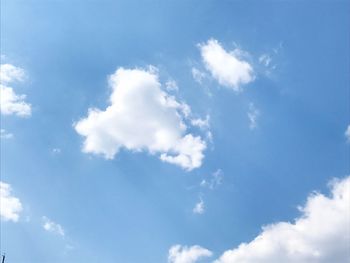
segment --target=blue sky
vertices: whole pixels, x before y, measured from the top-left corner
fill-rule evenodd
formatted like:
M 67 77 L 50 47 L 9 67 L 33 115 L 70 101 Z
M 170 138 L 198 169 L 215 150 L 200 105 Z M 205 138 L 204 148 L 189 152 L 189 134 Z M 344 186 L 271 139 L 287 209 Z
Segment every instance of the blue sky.
M 1 4 L 1 60 L 2 68 L 2 84 L 20 96 L 21 108 L 1 107 L 1 181 L 5 183 L 4 198 L 15 198 L 20 204 L 11 216 L 1 214 L 1 252 L 6 254 L 9 262 L 105 262 L 142 263 L 169 262 L 181 263 L 202 262 L 252 262 L 221 257 L 224 252 L 236 248 L 243 242 L 250 242 L 262 232 L 262 226 L 283 222 L 292 222 L 304 213 L 297 206 L 305 206 L 313 191 L 335 202 L 331 192 L 338 193 L 341 185 L 349 185 L 349 122 L 349 1 L 79 1 L 3 0 Z M 326 255 L 321 259 L 307 262 L 329 262 Z M 348 209 L 338 217 L 349 219 Z M 333 178 L 340 178 L 338 184 L 328 185 Z M 88 109 L 95 109 L 96 119 L 92 118 Z M 347 225 L 341 232 L 350 236 Z M 345 259 L 343 251 L 338 252 L 339 259 Z M 194 254 L 191 262 L 186 252 Z M 304 262 L 287 259 L 281 262 Z

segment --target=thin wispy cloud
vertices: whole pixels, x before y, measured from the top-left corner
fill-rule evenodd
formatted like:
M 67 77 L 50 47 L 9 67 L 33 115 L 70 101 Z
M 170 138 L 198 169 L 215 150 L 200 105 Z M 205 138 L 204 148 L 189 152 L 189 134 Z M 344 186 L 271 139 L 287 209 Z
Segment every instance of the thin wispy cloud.
M 207 77 L 205 72 L 202 71 L 194 67 L 192 67 L 191 71 L 193 79 L 197 82 L 197 83 L 202 84 L 206 77 Z
M 270 55 L 265 53 L 266 54 L 262 54 L 259 58 L 259 63 L 263 64 L 266 67 L 268 67 L 270 64 L 272 60 L 271 56 Z
M 215 189 L 222 184 L 223 180 L 223 173 L 221 169 L 217 169 L 210 177 L 210 178 L 203 179 L 200 184 L 201 187 L 205 187 L 211 189 L 211 190 Z
M 210 116 L 208 115 L 206 115 L 205 119 L 199 118 L 195 118 L 191 120 L 191 124 L 194 126 L 196 126 L 203 130 L 205 130 L 209 129 L 210 125 L 209 123 L 210 121 Z
M 173 91 L 178 91 L 179 89 L 179 88 L 175 80 L 170 80 L 165 83 L 166 90 L 170 92 Z
M 3 139 L 10 139 L 14 137 L 14 136 L 13 134 L 8 132 L 4 129 L 0 129 L 0 138 Z
M 42 225 L 44 229 L 45 230 L 54 234 L 61 236 L 65 236 L 65 232 L 62 226 L 59 224 L 51 220 L 45 216 L 42 217 L 43 225 Z
M 249 128 L 252 130 L 256 129 L 258 126 L 258 119 L 260 116 L 260 112 L 253 103 L 250 103 L 247 115 L 249 120 Z
M 349 124 L 345 132 L 345 136 L 348 143 L 350 143 L 350 126 Z

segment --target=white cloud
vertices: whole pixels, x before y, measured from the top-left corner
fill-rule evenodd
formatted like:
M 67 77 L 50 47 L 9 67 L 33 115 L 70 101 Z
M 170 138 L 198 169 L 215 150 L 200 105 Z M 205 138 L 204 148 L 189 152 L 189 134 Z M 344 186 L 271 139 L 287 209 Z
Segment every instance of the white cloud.
M 85 138 L 83 149 L 84 152 L 97 154 L 102 154 L 108 159 L 113 159 L 121 148 L 133 151 L 147 151 L 152 154 L 158 154 L 161 160 L 178 165 L 187 170 L 191 170 L 201 166 L 204 156 L 203 152 L 206 148 L 206 144 L 200 136 L 195 136 L 190 133 L 186 134 L 187 126 L 185 122 L 191 113 L 190 108 L 187 104 L 179 102 L 172 96 L 163 91 L 160 84 L 156 70 L 129 69 L 119 68 L 114 74 L 110 76 L 109 82 L 112 89 L 112 93 L 109 100 L 110 104 L 105 110 L 95 109 L 90 109 L 87 117 L 80 120 L 74 126 L 77 132 Z
M 208 115 L 207 114 L 205 119 L 198 118 L 194 119 L 191 120 L 191 124 L 194 126 L 196 126 L 203 130 L 209 129 L 210 125 L 209 126 L 210 116 Z
M 345 136 L 347 140 L 347 142 L 349 142 L 350 144 L 350 124 L 349 124 L 345 132 Z
M 272 54 L 265 53 L 260 56 L 258 60 L 259 64 L 260 64 L 263 66 L 258 70 L 262 73 L 267 77 L 272 78 L 274 74 L 273 74 L 276 69 L 277 69 L 277 65 L 276 63 L 272 63 L 273 61 L 275 62 L 275 58 L 274 57 L 278 54 L 280 47 L 274 49 Z
M 196 82 L 199 82 L 197 83 L 202 84 L 204 79 L 206 78 L 206 74 L 198 69 L 194 67 L 192 67 L 191 73 L 192 71 L 192 76 Z
M 199 137 L 194 137 L 191 133 L 182 138 L 174 145 L 172 150 L 175 154 L 171 154 L 163 153 L 160 155 L 160 159 L 167 162 L 178 165 L 188 170 L 192 170 L 192 169 L 200 167 L 202 163 L 204 156 L 203 152 L 206 147 L 205 142 Z
M 179 89 L 177 84 L 176 81 L 172 80 L 170 80 L 165 83 L 166 89 L 166 90 L 170 92 L 171 91 L 178 91 Z
M 13 138 L 13 134 L 12 133 L 8 133 L 5 129 L 1 129 L 0 132 L 0 138 L 3 139 L 9 139 Z
M 200 184 L 200 186 L 205 187 L 207 187 L 212 190 L 216 188 L 220 185 L 222 184 L 223 178 L 223 173 L 221 169 L 217 169 L 212 175 L 210 179 L 209 180 L 203 179 Z
M 48 218 L 44 216 L 42 217 L 43 223 L 43 227 L 46 231 L 62 236 L 66 235 L 65 234 L 63 227 L 59 224 L 54 222 Z
M 247 115 L 248 115 L 249 123 L 249 127 L 251 130 L 255 130 L 253 129 L 257 128 L 257 121 L 259 117 L 260 113 L 258 109 L 257 109 L 253 103 L 250 103 L 249 105 L 249 109 Z
M 349 248 L 350 242 L 350 177 L 340 180 L 332 182 L 332 193 L 330 197 L 317 193 L 310 195 L 305 206 L 301 208 L 302 216 L 296 219 L 294 223 L 284 222 L 280 222 L 264 227 L 262 233 L 249 243 L 243 243 L 233 250 L 227 250 L 215 263 L 281 263 L 321 263 L 348 262 L 350 258 L 350 252 Z
M 17 81 L 23 81 L 25 75 L 23 69 L 14 66 L 10 64 L 2 64 L 0 67 L 0 79 L 1 83 L 0 84 L 0 102 L 1 114 L 5 115 L 9 115 L 14 114 L 22 117 L 26 117 L 31 115 L 31 105 L 25 102 L 26 95 L 17 95 L 12 87 L 8 86 L 10 84 Z
M 59 148 L 53 148 L 52 151 L 53 154 L 60 154 L 61 153 L 61 149 Z
M 259 63 L 263 64 L 266 67 L 268 67 L 270 64 L 272 60 L 271 56 L 268 54 L 262 54 L 259 58 Z
M 193 209 L 193 213 L 196 214 L 203 214 L 205 211 L 205 205 L 203 200 L 202 199 L 201 197 L 199 201 L 199 202 L 195 204 L 195 207 Z
M 22 210 L 22 205 L 19 199 L 15 197 L 11 194 L 12 189 L 10 185 L 6 183 L 0 181 L 0 207 L 1 207 L 0 211 L 1 219 L 2 219 L 6 221 L 10 221 L 17 222 L 19 218 L 19 215 Z
M 26 96 L 24 95 L 18 95 L 14 92 L 13 88 L 4 86 L 5 85 L 0 85 L 0 91 L 1 95 L 0 99 L 1 109 L 1 113 L 4 115 L 9 115 L 14 114 L 18 116 L 24 117 L 32 115 L 31 114 L 31 105 L 27 103 L 24 101 Z
M 23 81 L 25 77 L 25 73 L 24 70 L 18 67 L 14 66 L 10 64 L 1 64 L 0 67 L 0 79 L 2 84 L 8 84 L 17 81 Z
M 246 61 L 241 58 L 243 53 L 244 52 L 237 48 L 231 52 L 227 52 L 221 45 L 218 41 L 214 39 L 210 39 L 204 44 L 199 44 L 199 46 L 203 62 L 206 68 L 211 74 L 220 84 L 224 86 L 232 89 L 235 91 L 240 91 L 243 84 L 247 84 L 255 79 L 253 69 L 251 65 Z
M 206 249 L 196 245 L 197 246 L 192 246 L 190 247 L 178 245 L 174 245 L 169 249 L 168 262 L 171 263 L 194 263 L 203 258 L 212 256 L 212 252 Z

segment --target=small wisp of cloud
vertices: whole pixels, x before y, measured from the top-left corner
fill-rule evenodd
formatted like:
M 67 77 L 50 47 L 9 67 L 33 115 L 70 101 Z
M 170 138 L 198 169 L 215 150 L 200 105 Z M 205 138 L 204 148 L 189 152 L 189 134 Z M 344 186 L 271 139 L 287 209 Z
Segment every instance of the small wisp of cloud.
M 207 114 L 205 119 L 198 118 L 194 119 L 191 120 L 191 122 L 192 126 L 196 126 L 201 129 L 204 130 L 205 130 L 209 129 L 210 125 L 209 126 L 210 116 Z
M 65 237 L 65 232 L 63 228 L 60 224 L 56 223 L 45 216 L 42 217 L 43 223 L 43 228 L 47 231 L 63 237 L 64 235 Z
M 192 72 L 192 76 L 195 81 L 200 84 L 202 84 L 204 79 L 207 77 L 206 73 L 205 73 L 202 71 L 194 67 L 192 67 L 191 72 Z
M 260 115 L 260 111 L 257 109 L 253 103 L 250 103 L 247 115 L 249 120 L 249 126 L 250 130 L 253 130 L 257 128 L 258 124 L 257 122 Z
M 268 54 L 262 54 L 259 58 L 259 63 L 263 64 L 266 67 L 268 67 L 270 64 L 272 60 L 271 56 Z
M 54 155 L 59 154 L 61 153 L 61 149 L 59 148 L 53 148 L 52 150 L 52 154 L 56 154 Z
M 179 88 L 175 80 L 170 80 L 165 83 L 166 90 L 170 92 L 173 91 L 177 92 L 179 89 Z
M 350 144 L 350 124 L 349 124 L 345 132 L 345 136 L 348 144 L 349 142 Z
M 0 138 L 3 139 L 10 139 L 14 137 L 14 136 L 13 134 L 8 132 L 4 129 L 1 129 L 0 132 Z
M 193 211 L 194 214 L 203 214 L 205 211 L 205 204 L 202 198 L 200 198 L 199 202 L 196 203 L 192 211 Z
M 221 169 L 217 169 L 212 175 L 210 179 L 209 180 L 203 179 L 200 184 L 201 187 L 206 187 L 212 190 L 216 189 L 218 186 L 222 184 L 223 178 L 223 173 Z

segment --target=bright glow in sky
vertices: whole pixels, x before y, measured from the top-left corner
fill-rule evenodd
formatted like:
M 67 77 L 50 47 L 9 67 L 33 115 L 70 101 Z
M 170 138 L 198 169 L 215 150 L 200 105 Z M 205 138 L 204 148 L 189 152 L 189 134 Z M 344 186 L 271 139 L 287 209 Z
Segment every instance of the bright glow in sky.
M 8 262 L 49 263 L 111 262 L 134 263 L 329 263 L 350 261 L 350 190 L 349 151 L 350 144 L 349 97 L 350 76 L 349 1 L 213 1 L 110 0 L 72 1 L 2 0 L 1 5 L 1 61 L 0 65 L 1 131 L 0 179 L 1 249 Z

